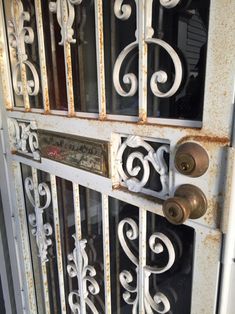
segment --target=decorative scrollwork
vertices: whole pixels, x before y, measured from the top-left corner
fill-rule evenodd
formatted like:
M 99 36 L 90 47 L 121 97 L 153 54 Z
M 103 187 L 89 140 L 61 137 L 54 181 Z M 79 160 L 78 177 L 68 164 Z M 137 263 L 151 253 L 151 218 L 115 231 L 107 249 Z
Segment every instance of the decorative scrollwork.
M 31 177 L 27 177 L 25 180 L 25 190 L 29 201 L 34 208 L 35 213 L 29 214 L 28 218 L 31 226 L 33 227 L 31 231 L 34 236 L 36 237 L 36 241 L 39 253 L 39 257 L 41 258 L 41 262 L 43 263 L 48 261 L 47 254 L 47 249 L 52 243 L 51 239 L 47 238 L 53 233 L 52 227 L 49 222 L 44 224 L 43 219 L 43 212 L 50 206 L 51 200 L 51 193 L 49 188 L 46 183 L 41 183 L 36 187 Z M 40 202 L 40 196 L 42 196 L 45 198 L 45 202 L 41 207 Z M 37 193 L 37 195 L 32 195 L 32 192 Z M 38 201 L 34 201 L 37 197 Z
M 149 290 L 149 279 L 152 274 L 158 274 L 163 273 L 169 270 L 173 265 L 175 261 L 175 251 L 173 245 L 170 240 L 164 233 L 156 232 L 150 236 L 149 241 L 149 245 L 152 252 L 156 254 L 160 254 L 167 250 L 168 254 L 168 261 L 166 265 L 161 267 L 155 266 L 154 267 L 147 265 L 144 268 L 145 282 L 144 301 L 146 313 L 152 313 L 152 310 L 154 310 L 158 313 L 168 313 L 171 307 L 170 303 L 166 295 L 159 291 L 152 297 Z M 130 240 L 132 241 L 137 239 L 139 234 L 138 226 L 135 221 L 131 218 L 126 218 L 119 222 L 118 229 L 118 235 L 121 246 L 123 250 L 127 256 L 136 266 L 136 284 L 137 285 L 133 286 L 134 280 L 133 276 L 130 271 L 126 270 L 122 271 L 119 276 L 121 285 L 125 290 L 123 294 L 123 298 L 126 303 L 132 306 L 132 313 L 137 314 L 138 302 L 138 286 L 139 263 L 138 259 L 132 252 L 126 240 Z
M 178 5 L 180 1 L 181 0 L 160 0 L 160 3 L 163 7 L 168 8 L 169 8 L 169 9 L 174 7 Z
M 71 278 L 77 277 L 78 283 L 80 282 L 79 291 L 74 291 L 70 292 L 68 299 L 71 311 L 74 313 L 81 313 L 81 305 L 80 297 L 90 309 L 92 313 L 97 314 L 99 313 L 96 307 L 89 298 L 89 294 L 95 295 L 99 294 L 100 290 L 99 286 L 95 278 L 96 274 L 96 269 L 88 264 L 88 258 L 87 254 L 85 250 L 86 248 L 87 240 L 83 239 L 84 240 L 77 240 L 75 235 L 73 235 L 75 242 L 75 247 L 72 253 L 68 255 L 69 265 L 68 263 L 67 269 L 68 273 Z
M 75 43 L 77 39 L 73 39 L 74 31 L 72 27 L 74 22 L 75 16 L 75 11 L 74 6 L 82 3 L 82 0 L 58 0 L 55 2 L 50 2 L 49 4 L 49 8 L 52 13 L 56 13 L 57 17 L 57 20 L 60 26 L 61 30 L 61 38 L 60 45 L 64 45 L 66 42 L 71 43 Z
M 114 4 L 114 12 L 116 16 L 116 17 L 122 20 L 128 20 L 131 15 L 132 9 L 131 11 L 131 6 L 127 4 L 123 4 L 124 0 L 116 0 Z
M 173 96 L 178 90 L 181 84 L 183 75 L 182 64 L 177 52 L 164 40 L 157 38 L 153 38 L 154 32 L 152 25 L 152 20 L 153 0 L 146 0 L 145 9 L 146 12 L 141 12 L 145 17 L 145 36 L 144 41 L 148 44 L 158 45 L 167 52 L 173 63 L 175 69 L 171 86 L 166 92 L 162 92 L 159 87 L 159 84 L 166 84 L 169 76 L 166 72 L 160 69 L 153 74 L 150 81 L 150 88 L 154 95 L 161 98 L 165 98 Z M 113 74 L 113 83 L 118 94 L 124 97 L 134 96 L 138 87 L 138 81 L 136 75 L 133 73 L 128 73 L 123 76 L 123 83 L 130 86 L 129 91 L 125 91 L 122 86 L 120 80 L 121 67 L 122 67 L 128 55 L 132 51 L 139 45 L 139 41 L 138 28 L 137 26 L 136 35 L 137 40 L 131 43 L 121 51 L 115 63 Z M 123 0 L 116 0 L 114 6 L 114 12 L 117 18 L 122 20 L 126 20 L 132 15 L 131 5 L 123 4 Z M 178 5 L 181 0 L 160 0 L 160 4 L 166 9 L 170 9 Z M 137 11 L 139 10 L 138 1 L 136 1 Z M 137 22 L 138 24 L 138 17 Z
M 16 50 L 17 59 L 17 63 L 13 67 L 13 86 L 14 90 L 17 95 L 23 95 L 24 91 L 24 84 L 26 84 L 26 91 L 29 96 L 35 96 L 38 94 L 40 86 L 39 81 L 39 77 L 36 69 L 32 62 L 29 61 L 25 46 L 26 44 L 31 45 L 34 41 L 34 32 L 32 28 L 23 24 L 30 21 L 30 14 L 24 10 L 22 2 L 19 0 L 13 0 L 11 4 L 12 19 L 8 23 L 10 29 L 9 36 L 9 43 L 12 48 Z M 31 79 L 27 79 L 27 73 L 31 73 L 30 74 Z M 15 11 L 17 12 L 15 15 Z
M 169 181 L 168 168 L 164 158 L 164 152 L 169 153 L 169 145 L 162 145 L 155 151 L 152 146 L 145 141 L 139 136 L 129 136 L 121 145 L 118 151 L 116 161 L 118 169 L 119 174 L 121 179 L 130 191 L 135 192 L 142 192 L 150 194 L 154 196 L 161 197 L 165 197 L 168 193 L 169 185 Z M 162 189 L 156 192 L 151 190 L 146 191 L 144 188 L 148 181 L 150 176 L 150 167 L 149 163 L 151 163 L 155 170 L 160 176 L 161 186 L 162 184 Z M 123 159 L 123 155 L 127 147 L 134 148 L 143 148 L 147 151 L 147 155 L 145 155 L 139 151 L 133 152 L 127 157 L 126 166 L 126 171 L 124 170 Z M 143 170 L 143 174 L 141 180 L 137 179 L 136 177 L 141 171 L 141 166 L 134 166 L 135 160 L 139 160 L 142 165 Z
M 32 156 L 34 160 L 40 160 L 39 143 L 38 141 L 37 128 L 35 121 L 25 122 L 27 121 L 19 121 L 13 118 L 9 119 L 9 131 L 13 149 L 20 153 L 24 154 L 28 156 Z

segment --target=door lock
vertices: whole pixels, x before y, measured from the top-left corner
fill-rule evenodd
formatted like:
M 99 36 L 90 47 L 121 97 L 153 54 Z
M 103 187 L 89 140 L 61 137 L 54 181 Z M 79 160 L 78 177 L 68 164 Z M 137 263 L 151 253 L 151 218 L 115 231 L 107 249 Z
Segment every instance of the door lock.
M 176 189 L 174 197 L 172 197 L 166 200 L 163 205 L 163 212 L 166 218 L 170 223 L 178 225 L 184 223 L 188 218 L 195 219 L 199 218 L 204 215 L 207 209 L 207 202 L 206 198 L 204 194 L 200 189 L 195 186 L 188 184 L 184 184 L 186 185 L 182 185 Z
M 180 146 L 177 151 L 175 157 L 175 166 L 178 171 L 182 174 L 192 177 L 198 177 L 204 174 L 207 170 L 209 166 L 209 158 L 207 153 L 205 149 L 200 145 L 196 143 L 192 142 L 188 142 L 181 145 Z

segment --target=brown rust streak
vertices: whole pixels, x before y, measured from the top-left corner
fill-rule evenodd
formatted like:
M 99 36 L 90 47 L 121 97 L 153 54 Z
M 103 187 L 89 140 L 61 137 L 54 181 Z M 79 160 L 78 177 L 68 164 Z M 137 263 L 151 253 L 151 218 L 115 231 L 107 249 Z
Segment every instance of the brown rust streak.
M 230 143 L 230 139 L 227 137 L 212 136 L 208 135 L 203 135 L 204 134 L 200 135 L 189 135 L 184 137 L 179 140 L 177 144 L 182 144 L 180 143 L 186 142 L 191 140 L 206 143 L 213 143 L 220 144 L 223 146 L 228 146 Z
M 140 109 L 139 112 L 139 119 L 138 124 L 145 124 L 147 120 L 147 114 L 145 110 L 144 109 Z
M 4 98 L 5 106 L 7 110 L 12 110 L 13 108 L 13 104 L 10 102 L 8 92 L 7 94 L 8 89 L 7 84 L 7 78 L 5 66 L 4 57 L 4 49 L 2 47 L 2 43 L 0 43 L 0 59 L 1 77 L 2 87 Z M 0 32 L 0 38 L 2 38 L 2 32 Z
M 47 114 L 49 113 L 50 109 L 49 93 L 48 88 L 47 71 L 46 66 L 45 55 L 45 51 L 43 46 L 42 44 L 40 48 L 39 46 L 39 52 L 42 65 L 41 66 L 41 79 L 43 80 L 46 86 L 45 87 L 43 86 L 44 84 L 42 84 L 43 88 L 44 104 L 44 113 Z M 37 19 L 39 34 L 37 35 L 41 37 L 41 40 L 44 44 L 43 26 L 42 19 L 41 0 L 36 0 L 35 3 L 35 8 L 37 15 L 38 18 Z
M 66 68 L 67 68 L 67 87 L 68 87 L 67 91 L 69 95 L 68 96 L 68 102 L 69 100 L 68 107 L 69 105 L 68 112 L 68 116 L 70 117 L 74 116 L 75 112 L 74 111 L 74 101 L 73 86 L 72 69 L 72 65 L 71 52 L 70 45 L 67 41 L 65 44 Z
M 99 115 L 99 119 L 101 120 L 105 120 L 106 118 L 106 106 L 105 89 L 105 85 L 104 66 L 104 48 L 103 29 L 103 14 L 102 1 L 98 0 L 97 2 L 98 12 L 98 22 L 99 50 L 99 65 L 100 63 L 99 69 L 99 73 L 101 85 L 100 87 L 101 103 L 101 111 Z

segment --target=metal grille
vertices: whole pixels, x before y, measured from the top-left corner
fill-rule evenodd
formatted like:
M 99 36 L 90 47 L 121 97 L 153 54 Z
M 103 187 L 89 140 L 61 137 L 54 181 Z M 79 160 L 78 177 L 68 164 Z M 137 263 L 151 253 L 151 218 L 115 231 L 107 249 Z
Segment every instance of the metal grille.
M 188 50 L 191 44 L 195 47 L 199 41 L 202 47 L 206 47 L 207 37 L 209 1 L 205 2 L 204 8 L 195 6 L 195 10 L 179 6 L 179 1 L 146 1 L 146 5 L 140 1 L 111 1 L 110 4 L 102 1 L 77 1 L 63 0 L 47 3 L 36 0 L 35 5 L 26 1 L 4 1 L 5 11 L 15 104 L 11 107 L 39 112 L 62 114 L 72 116 L 119 120 L 161 123 L 165 124 L 164 118 L 171 118 L 167 123 L 195 126 L 200 126 L 202 111 L 205 64 L 206 55 L 197 51 L 192 57 Z M 197 32 L 198 40 L 191 41 L 191 24 L 198 22 L 204 30 Z M 201 95 L 191 107 L 192 100 L 197 94 Z M 189 75 L 192 71 L 192 62 L 194 62 L 194 78 Z M 178 118 L 177 123 L 173 118 Z M 187 66 L 190 72 L 188 76 Z M 127 29 L 129 38 L 126 36 Z
M 234 50 L 232 4 L 224 0 L 214 0 L 210 5 L 210 29 L 208 25 L 209 1 L 200 2 L 144 0 L 134 1 L 71 0 L 49 1 L 6 0 L 1 2 L 0 53 L 2 83 L 4 92 L 4 106 L 1 119 L 1 148 L 8 179 L 5 187 L 11 199 L 7 218 L 11 228 L 18 276 L 17 305 L 22 313 L 155 313 L 194 314 L 215 312 L 222 238 L 221 221 L 225 185 L 221 173 L 226 164 L 226 150 L 230 142 L 232 107 L 234 92 L 232 66 L 235 59 L 232 54 Z M 182 226 L 174 227 L 167 223 L 162 213 L 162 202 L 174 193 L 177 187 L 183 184 L 191 184 L 200 188 L 208 199 L 207 213 L 199 219 L 186 221 Z M 74 164 L 60 159 L 58 147 L 54 146 L 45 153 L 40 146 L 40 133 L 71 139 L 70 147 L 75 145 L 71 138 L 87 140 L 95 145 L 99 142 L 105 143 L 105 171 L 94 172 L 100 157 L 87 159 L 85 167 L 79 166 L 79 159 Z M 207 151 L 210 161 L 209 170 L 201 177 L 192 178 L 179 173 L 174 164 L 174 156 L 179 145 L 189 141 L 198 143 Z M 228 20 L 224 24 L 224 14 Z M 199 38 L 194 33 L 200 32 Z

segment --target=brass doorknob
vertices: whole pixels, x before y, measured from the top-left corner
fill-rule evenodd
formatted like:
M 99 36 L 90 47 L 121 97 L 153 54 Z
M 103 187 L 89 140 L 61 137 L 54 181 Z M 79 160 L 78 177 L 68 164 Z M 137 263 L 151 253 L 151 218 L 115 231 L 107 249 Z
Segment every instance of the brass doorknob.
M 207 153 L 205 149 L 200 145 L 196 143 L 192 142 L 188 142 L 179 146 L 175 156 L 175 166 L 178 171 L 182 174 L 192 177 L 198 177 L 204 174 L 207 170 L 209 166 L 209 158 Z
M 170 223 L 178 225 L 184 223 L 188 218 L 195 219 L 199 218 L 204 215 L 207 209 L 207 202 L 206 198 L 204 194 L 200 189 L 195 186 L 189 184 L 185 184 L 180 186 L 175 192 L 175 196 L 166 200 L 163 205 L 163 212 L 166 218 Z

